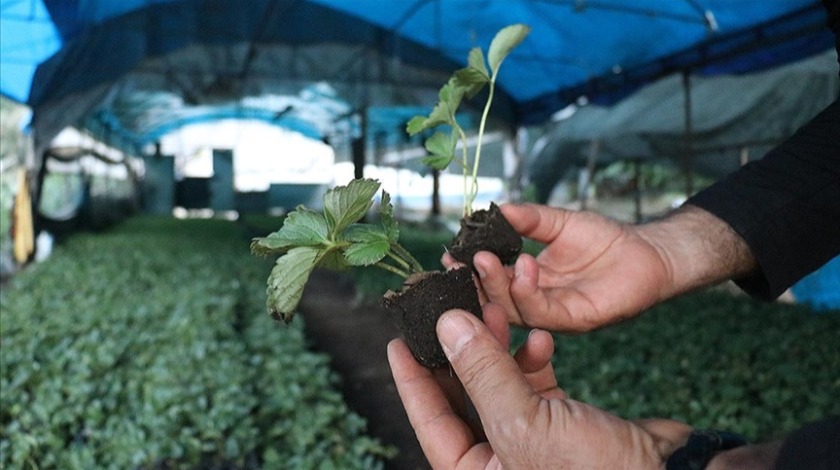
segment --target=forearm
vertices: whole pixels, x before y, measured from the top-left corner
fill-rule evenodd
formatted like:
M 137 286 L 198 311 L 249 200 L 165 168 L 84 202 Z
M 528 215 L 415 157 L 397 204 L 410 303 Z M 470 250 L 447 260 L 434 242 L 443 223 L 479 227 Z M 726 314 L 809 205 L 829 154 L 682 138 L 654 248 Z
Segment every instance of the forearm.
M 661 287 L 660 296 L 662 300 L 696 289 L 746 275 L 757 268 L 757 263 L 745 241 L 727 224 L 707 211 L 691 205 L 687 205 L 664 218 L 654 222 L 638 226 L 638 234 L 657 249 L 668 273 L 668 277 Z

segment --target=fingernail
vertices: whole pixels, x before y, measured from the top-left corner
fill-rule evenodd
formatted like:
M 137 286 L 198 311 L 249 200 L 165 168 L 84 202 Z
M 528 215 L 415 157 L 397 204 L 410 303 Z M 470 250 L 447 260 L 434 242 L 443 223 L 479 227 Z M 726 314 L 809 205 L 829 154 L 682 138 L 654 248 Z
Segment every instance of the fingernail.
M 478 264 L 474 264 L 475 269 L 478 274 L 479 278 L 484 278 L 486 274 L 485 275 L 485 270 L 480 266 Z
M 458 353 L 463 346 L 475 335 L 475 328 L 471 321 L 465 317 L 466 314 L 462 312 L 447 313 L 441 320 L 438 329 L 438 335 L 445 354 L 449 358 Z
M 522 258 L 520 258 L 515 262 L 514 269 L 514 273 L 515 277 L 519 278 L 524 277 L 525 273 L 525 269 L 524 262 L 521 261 Z

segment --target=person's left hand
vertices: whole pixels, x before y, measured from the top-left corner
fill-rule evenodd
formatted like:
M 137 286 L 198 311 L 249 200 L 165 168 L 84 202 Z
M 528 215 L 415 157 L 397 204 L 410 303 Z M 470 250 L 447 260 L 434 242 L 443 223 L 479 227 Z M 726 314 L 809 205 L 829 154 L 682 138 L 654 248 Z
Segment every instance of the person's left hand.
M 418 364 L 404 342 L 398 339 L 389 343 L 388 356 L 399 393 L 421 446 L 432 467 L 436 469 L 534 469 L 538 468 L 589 469 L 660 469 L 669 455 L 687 440 L 692 428 L 680 422 L 669 420 L 626 421 L 599 409 L 571 399 L 559 388 L 550 362 L 554 346 L 551 335 L 542 330 L 533 330 L 525 343 L 512 357 L 508 350 L 509 334 L 505 312 L 497 305 L 491 303 L 484 306 L 484 323 L 464 311 L 454 310 L 443 314 L 437 326 L 438 335 L 456 376 L 440 371 L 432 371 Z M 472 400 L 480 422 L 469 418 L 467 396 Z

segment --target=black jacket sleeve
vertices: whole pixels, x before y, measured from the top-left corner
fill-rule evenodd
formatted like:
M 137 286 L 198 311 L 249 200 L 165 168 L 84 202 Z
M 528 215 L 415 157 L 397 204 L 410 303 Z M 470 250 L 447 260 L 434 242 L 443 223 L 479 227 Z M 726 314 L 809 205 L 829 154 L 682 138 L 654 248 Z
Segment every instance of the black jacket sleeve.
M 773 470 L 835 470 L 840 469 L 840 416 L 827 419 L 807 425 L 791 434 L 784 442 L 775 463 Z
M 761 269 L 752 276 L 736 280 L 740 287 L 753 296 L 764 299 L 773 299 L 794 283 L 840 253 L 840 99 L 801 128 L 788 140 L 767 154 L 763 159 L 750 163 L 731 175 L 689 199 L 687 203 L 703 208 L 729 224 L 749 245 Z

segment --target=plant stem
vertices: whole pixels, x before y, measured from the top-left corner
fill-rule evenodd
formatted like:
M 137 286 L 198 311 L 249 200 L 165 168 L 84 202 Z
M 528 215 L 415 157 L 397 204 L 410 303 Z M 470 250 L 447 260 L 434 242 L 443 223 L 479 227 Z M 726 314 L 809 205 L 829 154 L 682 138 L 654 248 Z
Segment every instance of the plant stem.
M 423 267 L 405 248 L 400 245 L 396 243 L 391 243 L 391 250 L 403 259 L 407 261 L 410 265 L 410 269 L 414 272 L 418 273 L 424 271 Z
M 389 264 L 379 261 L 373 265 L 385 270 L 393 273 L 399 276 L 404 279 L 406 279 L 409 277 L 409 273 Z
M 464 188 L 463 186 L 464 204 L 463 212 L 465 216 L 470 216 L 472 212 L 472 207 L 471 200 L 475 198 L 470 198 L 468 187 L 469 163 L 468 159 L 467 138 L 465 133 L 461 127 L 457 125 L 457 129 L 462 146 L 462 158 L 463 180 Z
M 394 252 L 392 251 L 394 246 L 395 245 L 391 245 L 391 248 L 387 254 L 387 256 L 397 262 L 400 266 L 406 270 L 410 270 L 412 268 L 411 267 L 408 262 L 403 259 Z
M 487 119 L 494 95 L 495 83 L 498 72 L 498 67 L 492 76 L 489 84 L 488 97 L 481 118 L 476 145 L 475 158 L 474 156 L 472 175 L 473 187 L 470 193 L 469 202 L 470 212 L 477 193 L 477 176 L 480 160 L 483 136 Z

